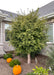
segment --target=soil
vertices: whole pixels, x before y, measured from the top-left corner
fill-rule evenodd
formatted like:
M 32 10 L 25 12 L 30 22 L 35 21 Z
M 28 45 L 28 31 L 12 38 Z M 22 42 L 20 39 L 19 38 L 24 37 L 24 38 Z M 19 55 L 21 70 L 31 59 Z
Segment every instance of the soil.
M 38 61 L 36 65 L 34 58 L 33 60 L 32 58 L 31 64 L 28 65 L 27 62 L 27 60 L 21 57 L 17 56 L 16 56 L 12 59 L 17 59 L 21 62 L 22 72 L 20 75 L 25 75 L 29 72 L 32 72 L 32 69 L 35 68 L 35 65 L 44 67 L 45 69 L 46 67 L 46 62 L 48 58 L 46 56 L 38 55 L 37 58 Z M 13 75 L 13 70 L 12 72 L 13 68 L 10 67 L 8 63 L 7 63 L 5 59 L 1 58 L 0 59 L 0 75 Z

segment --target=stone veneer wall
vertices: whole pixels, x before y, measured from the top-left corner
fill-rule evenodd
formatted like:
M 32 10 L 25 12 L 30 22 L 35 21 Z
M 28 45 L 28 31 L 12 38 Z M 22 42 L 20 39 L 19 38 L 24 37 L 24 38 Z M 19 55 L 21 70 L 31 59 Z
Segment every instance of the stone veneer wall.
M 47 45 L 41 52 L 41 54 L 48 56 L 49 54 L 49 52 L 53 51 L 49 48 L 53 47 L 54 49 L 54 43 L 50 42 L 52 43 L 47 43 Z M 48 23 L 54 23 L 54 18 L 50 18 L 49 20 L 48 18 Z
M 6 23 L 2 22 L 2 42 L 5 42 L 5 24 Z M 0 24 L 0 43 L 1 41 L 1 22 Z
M 49 53 L 53 50 L 50 48 L 54 48 L 54 44 L 52 42 L 51 44 L 47 44 L 43 50 L 41 52 L 42 55 L 49 56 Z
M 1 54 L 4 54 L 3 47 L 5 41 L 5 23 L 4 22 L 1 23 L 0 21 L 0 56 Z M 1 34 L 1 31 L 2 31 L 2 34 Z M 2 25 L 2 26 L 1 26 Z M 2 27 L 2 28 L 1 28 Z M 1 30 L 2 29 L 2 30 Z M 1 41 L 2 40 L 2 41 Z
M 5 41 L 3 47 L 3 48 L 5 52 L 14 51 L 15 50 L 13 46 L 11 45 L 9 41 Z
M 0 23 L 0 43 L 1 41 L 1 21 Z
M 4 43 L 5 41 L 5 23 L 3 21 L 2 26 L 2 32 L 3 34 L 2 35 L 2 39 Z

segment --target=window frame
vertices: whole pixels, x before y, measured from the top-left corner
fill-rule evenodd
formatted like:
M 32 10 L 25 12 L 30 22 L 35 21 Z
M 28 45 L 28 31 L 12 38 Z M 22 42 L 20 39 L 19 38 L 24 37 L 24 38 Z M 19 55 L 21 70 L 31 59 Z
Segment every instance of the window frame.
M 45 42 L 48 44 L 54 44 L 54 23 L 52 23 L 53 27 L 53 42 Z

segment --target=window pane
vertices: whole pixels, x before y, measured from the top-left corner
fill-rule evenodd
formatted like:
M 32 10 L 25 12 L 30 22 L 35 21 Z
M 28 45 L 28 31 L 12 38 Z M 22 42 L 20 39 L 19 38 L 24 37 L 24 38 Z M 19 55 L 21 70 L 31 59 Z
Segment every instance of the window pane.
M 10 24 L 5 24 L 5 29 L 8 29 L 9 25 Z
M 5 24 L 5 41 L 9 41 L 10 39 L 10 32 L 9 27 L 10 25 L 9 24 Z
M 48 34 L 47 32 L 49 42 L 53 42 L 53 24 L 49 24 L 49 25 Z

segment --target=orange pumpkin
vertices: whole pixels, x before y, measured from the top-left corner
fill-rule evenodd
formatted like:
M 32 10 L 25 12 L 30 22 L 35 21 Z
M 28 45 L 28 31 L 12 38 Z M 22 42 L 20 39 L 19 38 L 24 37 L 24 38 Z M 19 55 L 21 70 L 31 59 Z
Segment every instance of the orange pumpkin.
M 13 68 L 13 74 L 15 75 L 19 75 L 20 74 L 22 70 L 20 65 L 15 65 Z
M 9 64 L 12 60 L 12 58 L 8 58 L 7 61 Z

